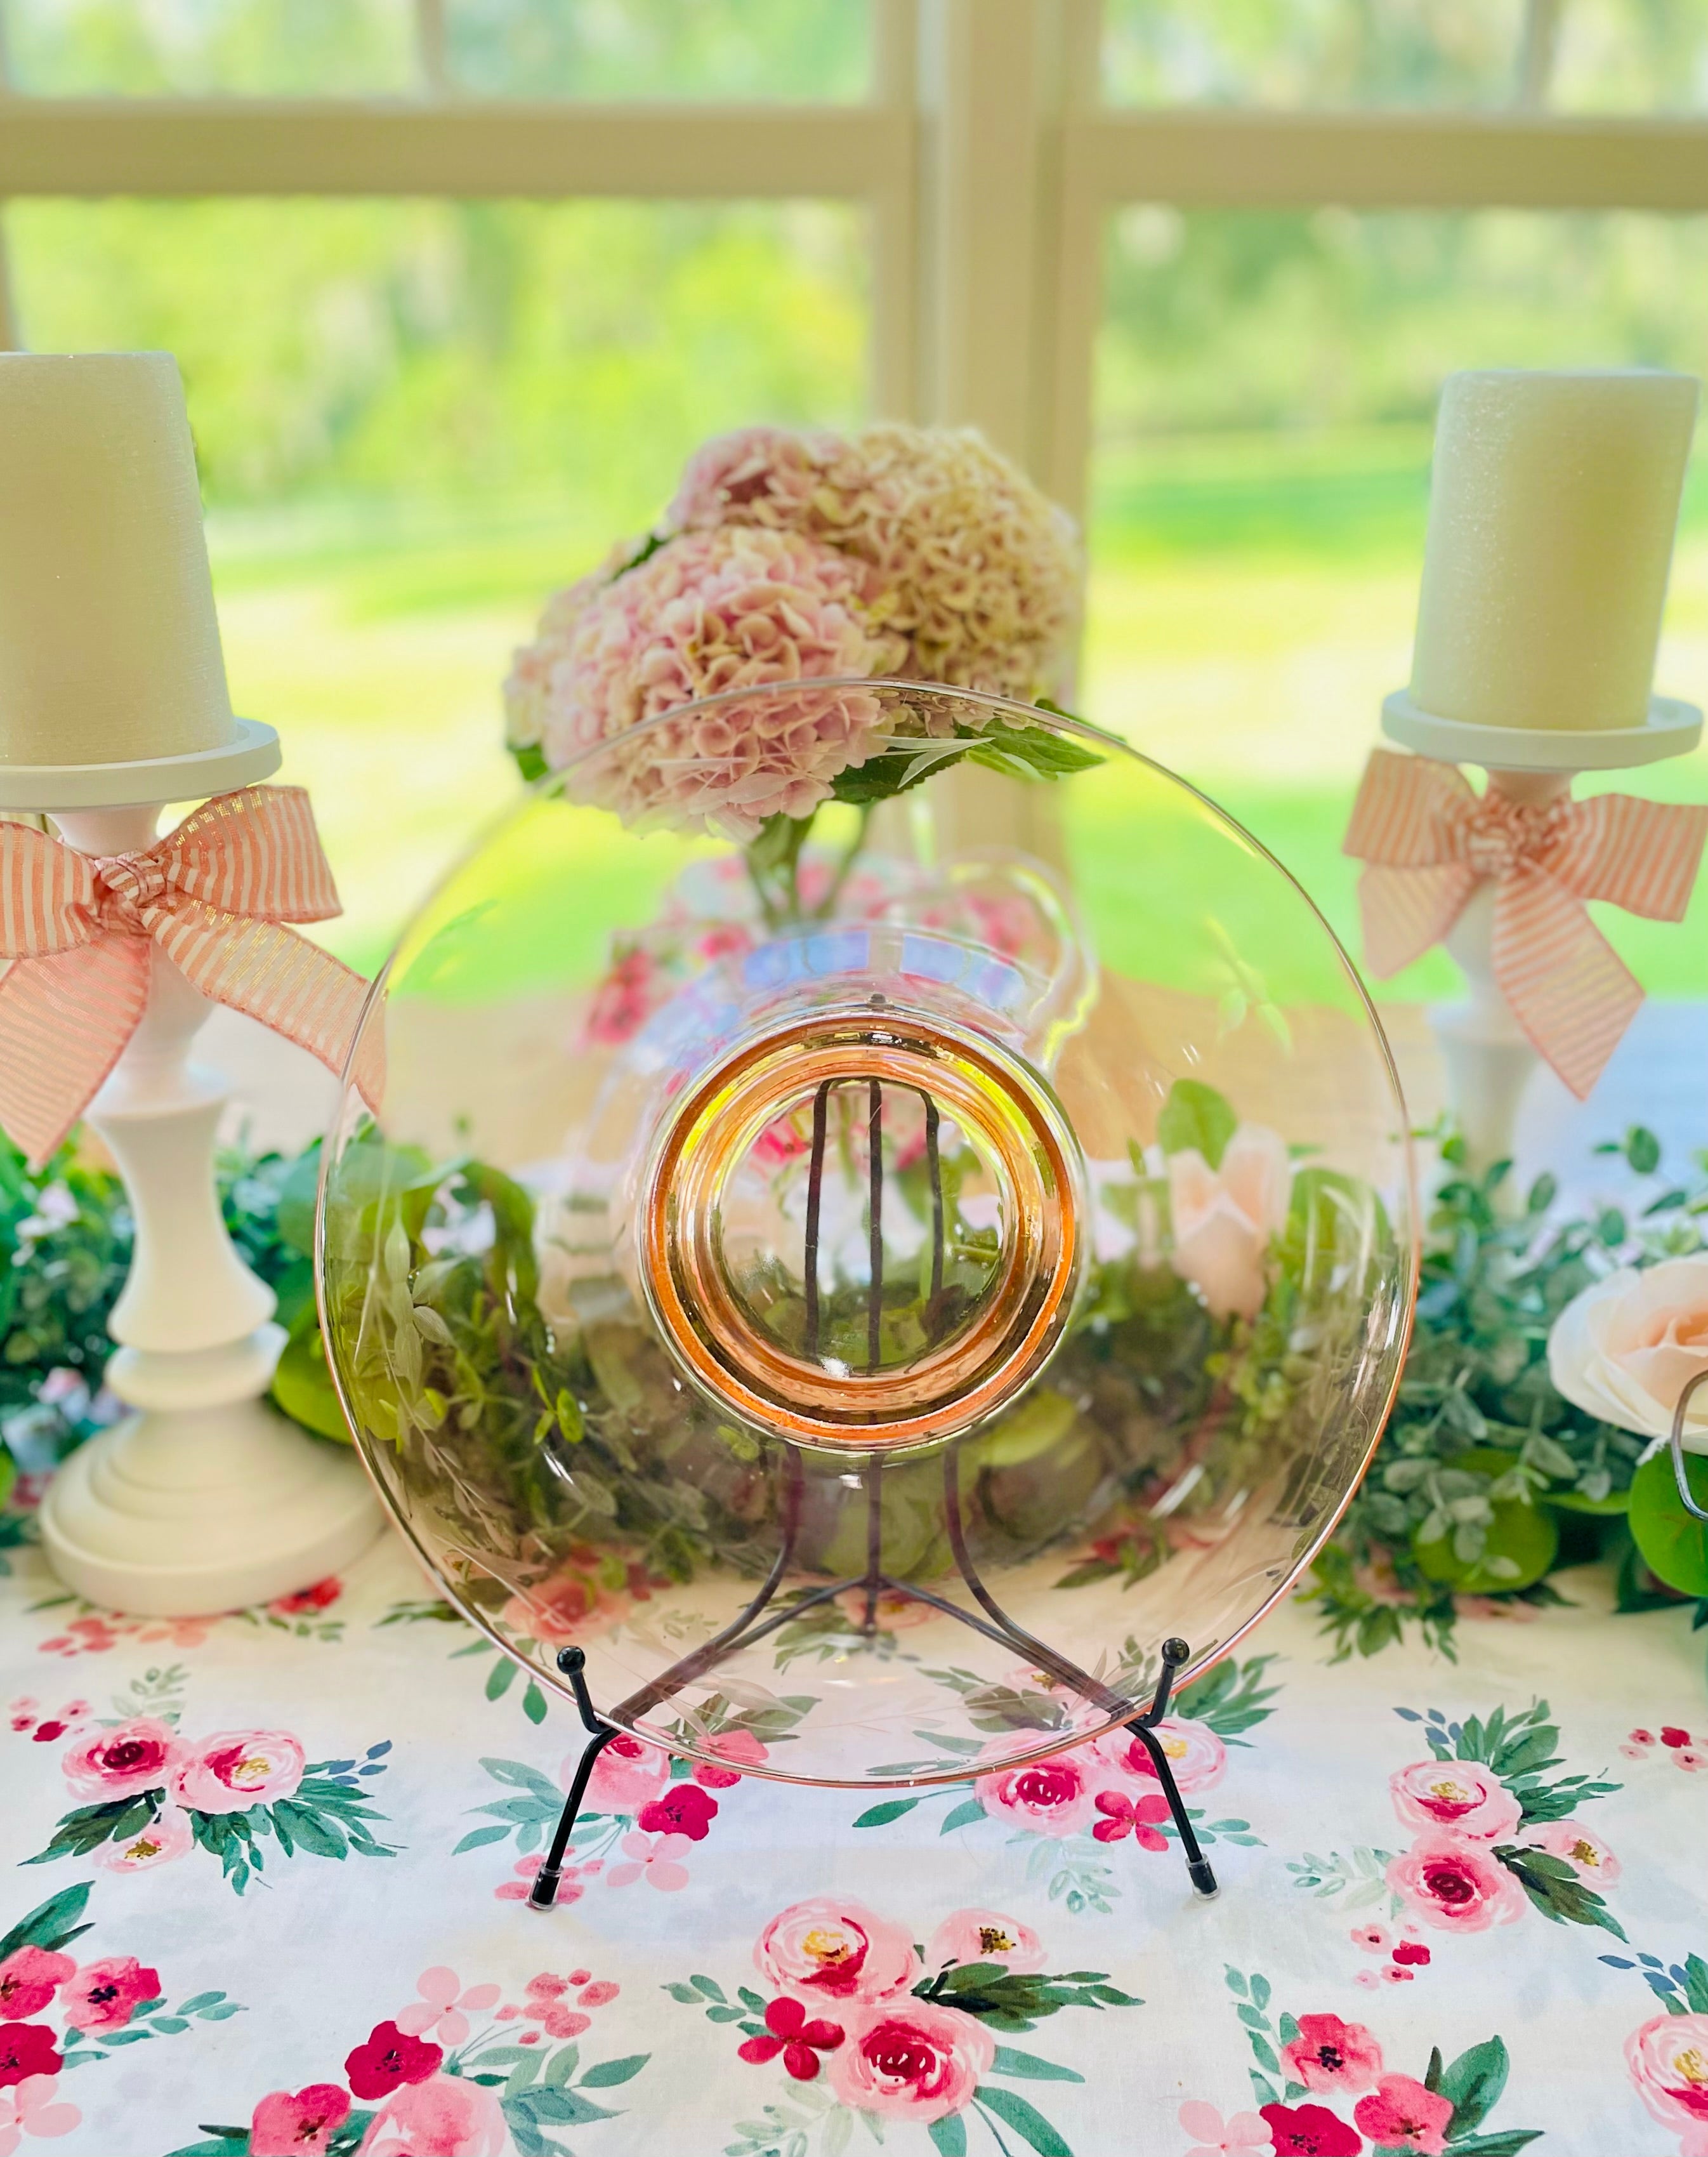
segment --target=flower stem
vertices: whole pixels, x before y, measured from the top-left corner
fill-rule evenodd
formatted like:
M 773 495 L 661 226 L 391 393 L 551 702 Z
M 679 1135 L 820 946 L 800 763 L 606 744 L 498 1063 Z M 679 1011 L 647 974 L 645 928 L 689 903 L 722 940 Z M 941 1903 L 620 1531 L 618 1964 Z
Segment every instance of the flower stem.
M 830 916 L 864 847 L 873 805 L 867 804 L 860 807 L 856 831 L 843 855 L 824 898 L 814 910 L 812 919 L 823 919 Z

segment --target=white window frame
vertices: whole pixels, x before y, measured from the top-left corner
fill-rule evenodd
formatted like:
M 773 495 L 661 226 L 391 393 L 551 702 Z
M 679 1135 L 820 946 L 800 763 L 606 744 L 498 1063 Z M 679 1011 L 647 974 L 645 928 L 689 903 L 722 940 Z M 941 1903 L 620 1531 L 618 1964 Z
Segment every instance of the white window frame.
M 1108 214 L 1133 201 L 1181 207 L 1702 211 L 1708 208 L 1708 121 L 1567 117 L 1542 110 L 1561 0 L 1530 0 L 1511 110 L 1483 113 L 1109 107 L 1099 91 L 1100 0 L 875 0 L 872 95 L 858 105 L 537 102 L 460 95 L 446 74 L 443 0 L 415 0 L 421 95 L 409 99 L 62 99 L 22 95 L 0 79 L 0 197 L 391 196 L 743 199 L 819 196 L 863 205 L 871 220 L 873 407 L 893 416 L 977 424 L 1074 511 L 1083 508 L 1090 444 L 1093 350 L 1102 305 L 1102 242 Z M 8 304 L 0 255 L 0 345 L 18 342 Z

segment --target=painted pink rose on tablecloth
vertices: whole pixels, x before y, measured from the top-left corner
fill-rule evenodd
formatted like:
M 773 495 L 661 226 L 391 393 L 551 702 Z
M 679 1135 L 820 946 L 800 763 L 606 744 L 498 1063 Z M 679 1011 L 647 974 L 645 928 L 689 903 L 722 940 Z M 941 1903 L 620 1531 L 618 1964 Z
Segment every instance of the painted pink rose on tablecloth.
M 1268 2123 L 1256 2113 L 1239 2113 L 1225 2120 L 1214 2107 L 1202 2101 L 1190 2101 L 1181 2105 L 1177 2116 L 1181 2128 L 1193 2139 L 1194 2147 L 1185 2153 L 1185 2157 L 1273 2157 L 1274 2146 Z
M 586 1810 L 599 1814 L 636 1814 L 659 1792 L 670 1778 L 670 1758 L 662 1749 L 621 1732 L 602 1748 L 592 1770 L 585 1796 Z M 560 1784 L 568 1790 L 582 1756 L 579 1751 L 568 1756 L 560 1772 Z
M 1208 1725 L 1189 1718 L 1170 1717 L 1156 1725 L 1156 1733 L 1181 1794 L 1190 1794 L 1210 1789 L 1221 1780 L 1226 1768 L 1227 1752 L 1223 1742 Z M 1159 1782 L 1148 1748 L 1139 1737 L 1124 1727 L 1095 1741 L 1095 1749 L 1104 1758 L 1128 1775 Z
M 337 2084 L 312 2084 L 296 2093 L 275 2092 L 264 2098 L 255 2108 L 250 2129 L 250 2157 L 319 2157 L 351 2111 L 350 2094 Z
M 302 1746 L 293 1735 L 275 1730 L 219 1732 L 203 1742 L 175 1770 L 170 1787 L 172 1798 L 189 1810 L 218 1815 L 234 1813 L 291 1797 L 299 1786 L 306 1761 Z
M 510 2140 L 496 2089 L 466 2077 L 435 2075 L 430 2079 L 399 2088 L 374 2118 L 361 2145 L 361 2157 L 503 2157 Z
M 1289 2077 L 1317 2093 L 1356 2093 L 1372 2088 L 1382 2071 L 1382 2057 L 1377 2043 L 1364 2026 L 1346 2023 L 1333 2014 L 1312 2014 L 1299 2017 L 1299 2036 L 1284 2047 L 1280 2057 Z
M 1277 2157 L 1358 2157 L 1364 2144 L 1359 2133 L 1325 2107 L 1311 2103 L 1290 2106 L 1270 2103 L 1261 2107 L 1261 2116 L 1269 2131 L 1271 2149 Z
M 846 2041 L 831 2057 L 831 2084 L 842 2103 L 861 2110 L 927 2124 L 964 2108 L 995 2060 L 996 2040 L 983 2023 L 959 2010 L 909 1998 L 867 2005 L 848 2031 Z
M 95 1865 L 107 1870 L 122 1872 L 136 1871 L 174 1861 L 186 1854 L 193 1846 L 193 1830 L 188 1814 L 178 1805 L 162 1804 L 151 1822 L 122 1841 L 110 1841 L 99 1846 L 92 1855 Z
M 152 1717 L 139 1717 L 110 1728 L 97 1729 L 73 1744 L 62 1758 L 62 1768 L 69 1788 L 79 1795 L 104 1799 L 137 1794 L 165 1784 L 187 1750 L 170 1725 Z
M 0 2093 L 0 2157 L 12 2157 L 22 2134 L 35 2138 L 54 2138 L 69 2133 L 81 2123 L 81 2112 L 75 2104 L 55 2101 L 59 2078 L 51 2073 L 32 2076 Z
M 74 1958 L 33 1946 L 24 1946 L 0 1962 L 0 2016 L 25 2021 L 48 2005 L 59 1986 L 75 1974 L 76 1966 Z
M 1067 1837 L 1089 1825 L 1096 1817 L 1096 1796 L 1114 1786 L 1114 1770 L 1093 1749 L 1059 1754 L 1040 1763 L 979 1774 L 975 1782 L 975 1795 L 986 1814 L 1008 1821 L 1029 1832 L 1052 1837 Z
M 1617 1882 L 1623 1870 L 1620 1862 L 1604 1840 L 1572 1820 L 1549 1823 L 1528 1833 L 1525 1845 L 1563 1859 L 1587 1882 L 1597 1889 Z
M 1378 2082 L 1375 2092 L 1361 2098 L 1354 2109 L 1354 2121 L 1358 2129 L 1379 2149 L 1420 2152 L 1420 2157 L 1442 2157 L 1453 2112 L 1452 2102 L 1412 2077 L 1399 2074 L 1384 2074 Z
M 404 2085 L 422 2082 L 435 2074 L 445 2056 L 440 2046 L 424 2042 L 401 2030 L 396 2021 L 386 2021 L 375 2026 L 366 2041 L 347 2055 L 345 2064 L 347 2083 L 357 2098 L 369 2101 L 385 2098 Z
M 731 1763 L 728 1766 L 715 1766 L 703 1761 L 696 1763 L 692 1770 L 692 1780 L 706 1788 L 714 1789 L 732 1787 L 741 1780 L 741 1769 L 760 1766 L 769 1757 L 769 1750 L 751 1730 L 738 1727 L 716 1734 L 705 1742 L 708 1749 L 716 1753 L 719 1761 Z
M 63 2058 L 56 2046 L 54 2032 L 44 2024 L 20 2021 L 0 2021 L 0 2088 L 18 2085 L 32 2077 L 56 2075 L 63 2067 Z
M 774 1989 L 813 2004 L 831 2001 L 876 2002 L 906 1990 L 921 1974 L 921 1964 L 906 1929 L 886 1921 L 858 1902 L 818 1897 L 792 1905 L 771 1920 L 755 1944 L 754 1962 L 764 1979 Z
M 934 1932 L 926 1949 L 926 1968 L 937 1971 L 950 1963 L 965 1964 L 991 1963 L 1022 1974 L 1043 1969 L 1047 1957 L 1037 1933 L 1003 1913 L 977 1907 L 954 1911 Z
M 636 1826 L 646 1832 L 682 1835 L 696 1842 L 705 1840 L 718 1809 L 717 1802 L 702 1787 L 692 1781 L 667 1783 L 657 1796 L 646 1803 L 637 1817 Z
M 609 1588 L 588 1573 L 572 1568 L 531 1588 L 526 1594 L 512 1595 L 500 1613 L 499 1624 L 517 1636 L 533 1639 L 544 1646 L 557 1648 L 598 1637 L 627 1615 L 631 1606 L 629 1595 Z
M 469 2011 L 480 2012 L 497 2004 L 502 1989 L 496 1984 L 486 1984 L 464 1990 L 455 1973 L 445 1966 L 435 1966 L 424 1972 L 417 1981 L 418 2000 L 401 2010 L 396 2018 L 397 2027 L 405 2034 L 415 2037 L 434 2036 L 451 2047 L 461 2044 L 470 2034 Z
M 1651 2116 L 1682 2138 L 1680 2157 L 1708 2157 L 1708 2015 L 1662 2013 L 1631 2034 L 1625 2044 L 1626 2063 L 1639 2094 Z
M 1386 1868 L 1386 1881 L 1416 1917 L 1432 1925 L 1461 1932 L 1479 1931 L 1516 1919 L 1525 1907 L 1523 1891 L 1515 1876 L 1490 1855 L 1484 1846 L 1445 1832 L 1421 1835 L 1408 1851 L 1394 1859 Z
M 1397 1815 L 1405 1824 L 1420 1828 L 1445 1830 L 1486 1843 L 1510 1837 L 1520 1821 L 1521 1810 L 1517 1800 L 1489 1768 L 1479 1763 L 1433 1760 L 1417 1763 L 1394 1773 L 1389 1786 Z
M 66 2026 L 90 2032 L 114 2031 L 127 2025 L 138 2006 L 161 1997 L 162 1989 L 158 1971 L 143 1965 L 134 1957 L 108 1958 L 81 1967 L 64 1986 L 60 2000 Z

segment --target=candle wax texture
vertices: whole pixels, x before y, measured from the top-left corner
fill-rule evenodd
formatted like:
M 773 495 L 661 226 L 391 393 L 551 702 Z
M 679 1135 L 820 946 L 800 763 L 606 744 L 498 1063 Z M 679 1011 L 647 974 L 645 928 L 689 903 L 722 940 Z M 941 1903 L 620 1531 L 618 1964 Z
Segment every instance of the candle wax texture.
M 1412 686 L 1413 702 L 1438 718 L 1487 725 L 1576 730 L 1640 726 L 1647 713 L 1682 481 L 1695 417 L 1699 384 L 1692 377 L 1640 371 L 1584 373 L 1489 371 L 1450 375 L 1441 396 Z
M 235 739 L 214 610 L 193 453 L 177 365 L 167 353 L 78 355 L 0 354 L 0 765 L 91 765 L 183 754 L 223 746 Z

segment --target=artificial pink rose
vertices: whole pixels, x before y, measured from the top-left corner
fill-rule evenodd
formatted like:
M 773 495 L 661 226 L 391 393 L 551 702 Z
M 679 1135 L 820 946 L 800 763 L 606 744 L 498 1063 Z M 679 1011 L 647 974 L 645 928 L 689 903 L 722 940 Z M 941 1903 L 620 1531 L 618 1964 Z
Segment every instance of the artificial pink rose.
M 920 1974 L 921 1966 L 907 1930 L 884 1920 L 857 1902 L 820 1897 L 792 1905 L 774 1917 L 762 1932 L 754 1950 L 755 1964 L 771 1987 L 812 2004 L 830 2001 L 878 2001 L 905 1990 Z
M 692 1770 L 693 1781 L 710 1789 L 733 1787 L 741 1780 L 741 1770 L 758 1767 L 769 1758 L 769 1750 L 750 1729 L 737 1727 L 714 1735 L 702 1741 L 707 1749 L 715 1754 L 718 1762 L 728 1765 L 715 1765 L 703 1761 L 697 1763 Z
M 1685 1383 L 1708 1367 L 1708 1253 L 1664 1260 L 1647 1269 L 1622 1268 L 1579 1293 L 1555 1319 L 1548 1342 L 1548 1373 L 1557 1391 L 1591 1415 L 1649 1438 L 1668 1438 L 1678 1402 Z M 1708 1387 L 1699 1389 L 1686 1410 L 1682 1442 L 1687 1450 L 1708 1454 Z
M 959 2010 L 909 1998 L 869 2005 L 855 2020 L 845 2041 L 831 2057 L 831 2086 L 842 2103 L 857 2109 L 926 2124 L 965 2108 L 994 2061 L 996 2040 L 983 2023 Z
M 54 2102 L 59 2080 L 57 2073 L 33 2074 L 0 2093 L 0 2157 L 10 2157 L 21 2134 L 36 2138 L 54 2138 L 71 2132 L 82 2122 L 80 2110 L 72 2103 Z
M 63 1989 L 61 2007 L 66 2026 L 88 2031 L 103 2031 L 121 2028 L 129 2022 L 138 2006 L 160 1997 L 162 1990 L 158 1972 L 131 1957 L 108 1958 L 80 1968 Z
M 62 1768 L 69 1788 L 79 1795 L 106 1799 L 138 1794 L 164 1784 L 186 1751 L 183 1743 L 170 1726 L 153 1717 L 139 1717 L 112 1727 L 95 1730 L 71 1746 L 62 1758 Z
M 508 2133 L 496 2089 L 467 2077 L 436 2074 L 430 2078 L 398 2088 L 375 2116 L 361 2145 L 361 2157 L 502 2157 L 509 2145 Z
M 296 2093 L 279 2091 L 265 2097 L 254 2109 L 249 2147 L 250 2157 L 312 2157 L 323 2151 L 351 2110 L 351 2097 L 342 2087 L 327 2083 L 309 2086 Z
M 275 1730 L 219 1732 L 207 1739 L 175 1770 L 171 1786 L 172 1798 L 188 1810 L 208 1814 L 233 1814 L 291 1797 L 300 1785 L 306 1763 L 303 1748 L 293 1735 Z
M 1628 2067 L 1641 2099 L 1653 2117 L 1685 2139 L 1681 2157 L 1708 2157 L 1708 2013 L 1674 2015 L 1663 2012 L 1631 2034 L 1624 2046 Z
M 1567 1820 L 1547 1824 L 1528 1833 L 1525 1845 L 1565 1860 L 1587 1883 L 1597 1887 L 1610 1885 L 1619 1878 L 1622 1868 L 1619 1861 L 1605 1842 L 1573 1820 Z
M 1019 1974 L 1042 1970 L 1047 1957 L 1036 1933 L 1007 1916 L 984 1909 L 970 1908 L 954 1911 L 934 1933 L 926 1950 L 926 1967 L 934 1972 L 950 1964 L 995 1964 Z
M 1522 1808 L 1490 1768 L 1474 1762 L 1432 1760 L 1412 1764 L 1395 1773 L 1390 1779 L 1390 1789 L 1397 1813 L 1407 1825 L 1449 1831 L 1485 1844 L 1510 1837 L 1520 1825 Z
M 1283 2048 L 1281 2058 L 1291 2077 L 1314 2093 L 1356 2093 L 1373 2088 L 1382 2070 L 1381 2051 L 1365 2026 L 1347 2023 L 1332 2014 L 1311 2014 L 1299 2017 L 1299 2036 Z
M 1268 1254 L 1271 1239 L 1284 1223 L 1289 1201 L 1292 1166 L 1286 1143 L 1278 1134 L 1261 1125 L 1241 1125 L 1228 1140 L 1218 1169 L 1212 1170 L 1201 1153 L 1190 1147 L 1168 1156 L 1167 1165 L 1173 1242 L 1169 1261 L 1174 1271 L 1198 1289 L 1211 1312 L 1252 1317 L 1263 1305 L 1268 1285 Z
M 1114 1788 L 1113 1771 L 1093 1748 L 1083 1748 L 1018 1768 L 1000 1769 L 976 1776 L 974 1794 L 987 1815 L 1006 1820 L 1029 1832 L 1052 1837 L 1066 1837 L 1092 1824 L 1098 1794 Z
M 628 1734 L 621 1732 L 601 1748 L 590 1775 L 584 1799 L 586 1811 L 600 1815 L 635 1815 L 651 1801 L 670 1779 L 671 1763 L 668 1753 Z M 560 1784 L 568 1790 L 582 1757 L 579 1752 L 568 1756 L 560 1771 Z
M 0 2019 L 27 2020 L 49 2005 L 59 1986 L 75 1973 L 76 1965 L 72 1957 L 33 1946 L 23 1946 L 0 1963 Z
M 151 1821 L 124 1839 L 101 1844 L 93 1854 L 95 1863 L 104 1869 L 131 1873 L 172 1861 L 185 1855 L 193 1845 L 193 1829 L 188 1815 L 177 1804 L 162 1804 Z
M 1170 1717 L 1155 1725 L 1155 1733 L 1171 1769 L 1177 1789 L 1184 1795 L 1206 1790 L 1220 1781 L 1225 1771 L 1227 1753 L 1222 1741 L 1208 1725 L 1191 1718 Z M 1159 1781 L 1148 1748 L 1136 1733 L 1125 1726 L 1095 1741 L 1098 1754 L 1129 1776 Z
M 1453 2103 L 1408 2076 L 1386 2073 L 1379 2078 L 1373 2093 L 1361 2098 L 1354 2110 L 1354 2122 L 1360 2130 L 1381 2149 L 1416 2151 L 1422 2157 L 1441 2157 L 1446 2148 L 1446 2131 L 1453 2120 Z
M 1459 1932 L 1479 1931 L 1516 1919 L 1525 1909 L 1525 1893 L 1516 1876 L 1489 1853 L 1486 1846 L 1445 1831 L 1421 1835 L 1408 1851 L 1390 1862 L 1385 1875 L 1389 1887 L 1402 1897 L 1412 1913 L 1431 1925 Z

